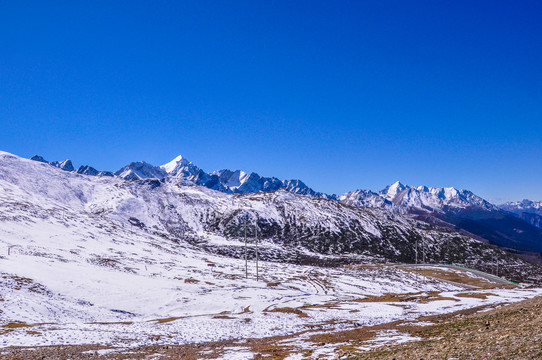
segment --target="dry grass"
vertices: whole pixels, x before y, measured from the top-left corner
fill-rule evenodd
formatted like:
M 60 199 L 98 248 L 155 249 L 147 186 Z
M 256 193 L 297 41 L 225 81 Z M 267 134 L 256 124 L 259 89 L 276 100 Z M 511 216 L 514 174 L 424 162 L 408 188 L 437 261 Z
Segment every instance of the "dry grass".
M 284 307 L 279 307 L 271 310 L 266 310 L 269 312 L 275 312 L 286 313 L 295 314 L 302 318 L 306 318 L 309 316 L 298 308 Z
M 463 284 L 482 289 L 503 288 L 516 288 L 517 286 L 513 284 L 504 284 L 493 282 L 489 280 L 477 277 L 473 277 L 468 274 L 468 270 L 458 269 L 440 269 L 420 267 L 421 268 L 407 268 L 399 267 L 403 270 L 412 273 L 416 273 L 423 276 L 430 277 L 453 282 Z
M 151 321 L 154 321 L 159 324 L 162 324 L 174 321 L 183 318 L 181 317 L 167 317 L 169 318 L 164 318 L 153 320 Z
M 390 293 L 380 296 L 369 296 L 365 298 L 354 300 L 357 302 L 410 302 L 427 303 L 431 301 L 448 300 L 457 301 L 459 300 L 449 297 L 445 297 L 441 296 L 439 292 L 430 292 L 428 293 L 420 293 L 400 294 Z
M 34 326 L 23 322 L 11 322 L 1 326 L 3 327 L 1 328 L 8 329 L 12 329 L 26 327 L 30 327 Z
M 495 294 L 489 293 L 482 293 L 468 292 L 464 292 L 466 293 L 461 293 L 455 294 L 455 296 L 460 297 L 468 298 L 487 299 L 488 296 L 496 296 Z
M 133 322 L 127 321 L 123 322 L 93 322 L 90 324 L 105 325 L 129 325 L 133 324 Z

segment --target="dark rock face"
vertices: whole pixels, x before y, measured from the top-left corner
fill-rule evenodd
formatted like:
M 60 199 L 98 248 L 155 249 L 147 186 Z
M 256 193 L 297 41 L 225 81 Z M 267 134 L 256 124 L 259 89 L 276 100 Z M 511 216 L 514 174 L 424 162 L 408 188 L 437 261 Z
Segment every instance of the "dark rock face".
M 80 174 L 95 176 L 99 175 L 99 173 L 96 169 L 92 167 L 87 165 L 84 165 L 80 167 L 76 172 Z
M 29 159 L 31 160 L 49 164 L 50 165 L 54 166 L 66 171 L 74 171 L 74 168 L 72 163 L 71 160 L 67 159 L 61 162 L 57 161 L 47 162 L 42 156 L 36 155 Z
M 34 155 L 30 160 L 31 160 L 44 163 L 48 163 L 43 157 L 38 155 Z
M 75 170 L 71 161 L 72 160 L 67 159 L 59 164 L 59 166 L 62 170 L 69 171 L 71 171 L 70 172 Z

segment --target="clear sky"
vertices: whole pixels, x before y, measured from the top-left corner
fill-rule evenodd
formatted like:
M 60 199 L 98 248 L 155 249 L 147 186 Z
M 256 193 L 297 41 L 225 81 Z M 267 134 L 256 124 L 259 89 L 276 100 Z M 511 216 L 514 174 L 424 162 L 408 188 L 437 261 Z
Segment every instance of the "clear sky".
M 358 188 L 378 190 L 397 180 L 410 185 L 451 186 L 469 189 L 491 201 L 542 199 L 542 2 L 538 0 L 444 1 L 361 1 L 233 1 L 0 1 L 0 149 L 25 157 L 40 154 L 50 161 L 71 158 L 76 166 L 88 164 L 102 170 L 115 170 L 132 161 L 143 160 L 160 166 L 181 153 L 206 171 L 225 168 L 253 171 L 265 176 L 300 179 L 319 192 L 340 193 Z

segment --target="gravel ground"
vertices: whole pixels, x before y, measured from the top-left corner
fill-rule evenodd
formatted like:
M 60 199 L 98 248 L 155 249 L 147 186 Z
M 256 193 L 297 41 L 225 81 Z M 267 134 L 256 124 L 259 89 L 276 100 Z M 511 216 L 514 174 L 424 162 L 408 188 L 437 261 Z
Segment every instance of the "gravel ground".
M 350 359 L 436 359 L 453 360 L 475 359 L 479 360 L 516 359 L 542 359 L 542 296 L 517 303 L 496 308 L 487 312 L 483 312 L 465 316 L 460 316 L 445 320 L 436 325 L 409 330 L 411 335 L 421 337 L 422 341 L 415 342 L 378 349 L 366 354 L 350 357 Z

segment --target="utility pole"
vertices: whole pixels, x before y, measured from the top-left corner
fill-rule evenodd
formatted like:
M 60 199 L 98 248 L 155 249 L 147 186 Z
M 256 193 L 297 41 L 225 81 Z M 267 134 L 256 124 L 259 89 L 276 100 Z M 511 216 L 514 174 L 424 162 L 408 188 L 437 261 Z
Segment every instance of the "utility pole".
M 247 244 L 247 220 L 245 217 L 244 230 L 245 249 L 245 277 L 248 278 L 248 256 L 247 251 L 248 253 Z
M 259 253 L 258 248 L 259 242 L 257 228 L 257 222 L 256 220 L 255 228 L 256 246 L 256 278 L 258 282 L 259 280 L 259 263 L 258 265 L 259 257 Z
M 425 265 L 427 263 L 426 258 L 427 245 L 425 241 L 422 241 L 423 257 L 423 261 Z
M 418 240 L 416 237 L 416 241 L 415 258 L 415 263 L 416 265 L 415 270 L 416 280 L 416 284 L 418 281 L 418 275 L 417 271 L 418 257 Z
M 426 276 L 425 270 L 426 260 L 426 246 L 427 246 L 425 241 L 423 240 L 422 239 L 422 244 L 423 258 L 424 266 L 423 271 L 424 277 L 424 281 L 425 283 L 427 279 Z

